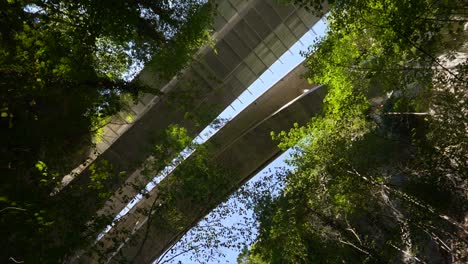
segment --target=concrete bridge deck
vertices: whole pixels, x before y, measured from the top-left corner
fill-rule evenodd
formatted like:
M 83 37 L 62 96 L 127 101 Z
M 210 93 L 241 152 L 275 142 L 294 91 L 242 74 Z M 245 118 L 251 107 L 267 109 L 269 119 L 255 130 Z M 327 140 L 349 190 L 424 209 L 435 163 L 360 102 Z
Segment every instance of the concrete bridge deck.
M 263 95 L 253 104 L 248 107 L 210 139 L 208 143 L 208 149 L 213 163 L 221 165 L 231 176 L 219 175 L 219 181 L 223 183 L 223 188 L 215 186 L 205 194 L 211 199 L 208 203 L 199 204 L 190 197 L 177 197 L 174 209 L 183 214 L 184 221 L 176 228 L 163 217 L 167 212 L 168 208 L 161 208 L 152 216 L 153 220 L 160 223 L 147 225 L 148 213 L 156 204 L 163 200 L 158 197 L 158 188 L 152 191 L 148 199 L 144 199 L 105 236 L 102 240 L 103 247 L 101 253 L 107 250 L 111 252 L 120 247 L 119 254 L 111 261 L 117 263 L 123 258 L 135 259 L 135 263 L 149 263 L 161 254 L 227 196 L 234 191 L 244 182 L 265 166 L 281 152 L 270 138 L 270 132 L 289 129 L 296 122 L 303 124 L 309 120 L 313 115 L 321 110 L 322 102 L 325 92 L 325 88 L 315 88 L 309 91 L 312 87 L 301 76 L 305 70 L 301 64 L 288 75 Z M 121 235 L 123 230 L 132 231 L 134 235 L 127 239 L 128 234 Z M 191 157 L 184 162 L 190 163 L 195 157 Z M 119 241 L 128 240 L 125 244 L 119 245 Z M 169 175 L 168 177 L 181 177 L 179 176 Z M 84 258 L 86 263 L 91 260 Z
M 208 108 L 214 117 L 232 102 L 275 61 L 319 20 L 300 8 L 278 5 L 272 0 L 231 0 L 220 1 L 219 10 L 220 14 L 216 19 L 215 24 L 217 41 L 214 50 L 206 47 L 199 52 L 197 60 L 179 76 L 168 83 L 163 83 L 152 73 L 152 64 L 147 65 L 137 78 L 139 82 L 161 90 L 166 94 L 161 97 L 146 95 L 135 105 L 129 106 L 127 111 L 115 117 L 114 123 L 105 127 L 103 141 L 97 148 L 101 153 L 94 162 L 107 161 L 112 165 L 114 175 L 129 175 L 125 177 L 114 177 L 112 182 L 105 184 L 105 190 L 115 194 L 103 206 L 96 192 L 85 188 L 90 182 L 90 171 L 85 168 L 59 195 L 70 196 L 81 201 L 80 209 L 83 213 L 79 221 L 93 217 L 96 213 L 114 216 L 123 209 L 130 198 L 139 192 L 130 185 L 144 187 L 148 180 L 139 173 L 140 165 L 149 157 L 151 148 L 161 140 L 157 137 L 171 124 L 177 124 L 186 128 L 191 136 L 196 136 L 213 118 L 193 120 L 186 119 L 187 112 L 199 117 L 205 117 Z M 324 92 L 320 89 L 303 95 L 280 111 L 275 112 L 311 86 L 299 77 L 305 69 L 300 66 L 227 125 L 210 140 L 209 152 L 213 157 L 213 162 L 224 166 L 236 176 L 224 181 L 231 187 L 218 190 L 209 206 L 189 203 L 190 197 L 180 197 L 177 206 L 191 224 L 185 224 L 182 229 L 163 228 L 146 225 L 145 215 L 139 211 L 148 210 L 151 199 L 141 201 L 102 241 L 104 248 L 113 252 L 117 244 L 112 235 L 123 230 L 134 231 L 130 243 L 123 244 L 118 254 L 125 257 L 136 255 L 136 263 L 148 263 L 164 251 L 226 196 L 281 152 L 270 139 L 269 132 L 289 129 L 293 122 L 304 123 L 320 109 Z M 97 260 L 96 256 L 79 258 L 78 262 L 89 263 Z M 138 248 L 142 237 L 151 236 L 151 241 Z M 130 125 L 124 118 L 131 114 L 134 120 Z M 157 200 L 157 188 L 149 196 Z M 120 239 L 127 240 L 128 234 Z M 187 95 L 188 101 L 183 100 Z
M 130 107 L 137 117 L 131 126 L 110 124 L 106 129 L 106 135 L 115 134 L 114 139 L 105 139 L 109 146 L 100 148 L 103 152 L 95 162 L 106 161 L 113 167 L 113 181 L 105 184 L 104 191 L 122 193 L 131 198 L 138 192 L 134 189 L 121 186 L 128 178 L 121 175 L 132 176 L 131 183 L 138 184 L 134 179 L 140 178 L 138 168 L 148 157 L 152 147 L 159 141 L 158 136 L 171 124 L 178 124 L 185 127 L 192 136 L 197 135 L 212 119 L 187 120 L 185 117 L 188 110 L 195 116 L 203 117 L 208 110 L 215 116 L 233 101 L 262 73 L 283 53 L 316 23 L 319 18 L 311 16 L 304 10 L 295 7 L 276 4 L 273 0 L 232 0 L 220 2 L 219 10 L 221 15 L 216 18 L 216 26 L 219 30 L 214 34 L 220 38 L 216 44 L 216 51 L 206 48 L 201 52 L 197 62 L 187 69 L 184 74 L 161 88 L 167 93 L 167 97 L 175 98 L 175 101 L 148 95 L 144 97 L 138 105 Z M 72 200 L 79 200 L 83 219 L 90 218 L 103 206 L 96 191 L 86 188 L 90 182 L 90 171 L 86 169 L 59 194 L 66 198 L 70 196 Z M 154 87 L 163 86 L 153 76 L 150 63 L 138 77 L 139 81 Z M 122 197 L 113 197 L 108 214 L 115 216 L 125 206 L 124 201 L 115 202 Z M 176 101 L 185 95 L 190 95 L 190 101 L 185 104 Z M 117 190 L 121 187 L 125 189 Z

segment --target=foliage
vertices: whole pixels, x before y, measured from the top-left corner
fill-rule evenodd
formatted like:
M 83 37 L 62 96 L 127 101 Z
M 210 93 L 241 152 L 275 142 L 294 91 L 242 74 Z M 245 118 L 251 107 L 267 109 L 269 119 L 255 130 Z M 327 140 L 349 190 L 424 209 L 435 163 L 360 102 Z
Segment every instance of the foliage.
M 183 161 L 184 157 L 180 154 L 185 148 L 187 152 L 192 151 L 196 148 L 196 145 L 192 143 L 192 138 L 188 134 L 186 129 L 177 125 L 171 125 L 164 131 L 163 135 L 158 135 L 159 143 L 154 146 L 151 154 L 152 158 L 144 165 L 144 169 L 143 173 L 149 177 L 154 177 L 154 174 L 163 171 L 164 168 L 169 167 L 176 166 Z
M 0 139 L 0 170 L 2 174 L 0 193 L 6 200 L 1 202 L 3 208 L 14 205 L 25 211 L 11 210 L 2 212 L 0 219 L 1 230 L 5 230 L 0 258 L 5 261 L 11 257 L 20 260 L 44 263 L 54 263 L 82 242 L 79 234 L 83 227 L 77 224 L 87 222 L 80 213 L 79 201 L 61 200 L 60 196 L 53 197 L 49 195 L 60 182 L 59 175 L 65 175 L 85 158 L 90 150 L 92 134 L 98 131 L 108 117 L 119 111 L 124 103 L 123 97 L 130 95 L 135 98 L 142 92 L 159 92 L 139 83 L 128 81 L 129 71 L 142 64 L 149 63 L 161 80 L 171 78 L 186 65 L 198 48 L 206 43 L 209 32 L 212 5 L 200 0 L 181 1 L 33 1 L 12 0 L 0 2 Z M 104 172 L 110 168 L 95 168 L 96 175 L 88 191 L 99 192 L 101 182 L 109 180 Z M 69 209 L 65 204 L 73 204 Z M 109 196 L 104 193 L 101 198 Z
M 326 37 L 316 42 L 307 53 L 308 79 L 313 83 L 326 84 L 329 90 L 322 115 L 314 118 L 306 127 L 296 126 L 288 132 L 273 133 L 273 138 L 280 141 L 279 146 L 284 149 L 293 148 L 295 152 L 289 162 L 295 169 L 284 181 L 285 187 L 278 196 L 267 195 L 256 203 L 256 217 L 260 224 L 259 234 L 255 243 L 238 261 L 248 263 L 250 257 L 269 263 L 360 263 L 449 261 L 464 262 L 468 256 L 465 251 L 467 184 L 466 143 L 466 61 L 449 68 L 445 65 L 455 58 L 450 58 L 466 38 L 458 25 L 466 18 L 458 16 L 458 11 L 464 4 L 460 1 L 392 1 L 380 0 L 352 1 L 330 1 L 329 30 Z M 294 1 L 300 4 L 320 5 L 325 1 Z M 462 38 L 462 42 L 454 43 L 453 39 Z

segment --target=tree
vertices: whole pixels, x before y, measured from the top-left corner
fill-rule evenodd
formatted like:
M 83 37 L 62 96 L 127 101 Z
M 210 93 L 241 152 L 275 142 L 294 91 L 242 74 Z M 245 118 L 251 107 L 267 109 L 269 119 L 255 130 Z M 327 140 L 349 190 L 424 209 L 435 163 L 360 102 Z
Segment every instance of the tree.
M 406 262 L 434 262 L 455 261 L 461 263 L 466 261 L 466 204 L 467 199 L 466 156 L 466 137 L 467 111 L 463 103 L 466 96 L 466 61 L 449 68 L 446 63 L 452 60 L 447 54 L 454 54 L 466 40 L 460 29 L 466 18 L 458 11 L 464 7 L 462 1 L 400 1 L 371 0 L 367 1 L 330 1 L 329 28 L 328 35 L 314 44 L 307 54 L 308 76 L 311 83 L 327 84 L 329 90 L 322 115 L 312 119 L 308 125 L 273 135 L 283 149 L 294 148 L 295 153 L 289 162 L 296 169 L 286 177 L 285 186 L 280 195 L 273 197 L 267 196 L 256 204 L 260 230 L 256 241 L 249 253 L 269 263 Z M 302 5 L 319 6 L 325 1 L 294 1 Z
M 206 42 L 209 35 L 213 5 L 204 1 L 32 1 L 9 0 L 0 2 L 0 123 L 1 127 L 0 168 L 2 176 L 0 190 L 1 208 L 17 207 L 22 210 L 5 210 L 0 213 L 0 226 L 4 233 L 0 258 L 5 261 L 12 257 L 17 260 L 47 263 L 58 262 L 66 254 L 82 242 L 75 222 L 82 222 L 79 211 L 68 210 L 65 205 L 78 202 L 53 197 L 49 195 L 59 182 L 61 175 L 65 175 L 85 157 L 91 146 L 91 137 L 107 117 L 119 111 L 123 104 L 123 99 L 129 95 L 135 98 L 143 92 L 160 93 L 156 90 L 125 79 L 132 67 L 150 62 L 162 81 L 171 78 L 189 62 L 192 55 Z

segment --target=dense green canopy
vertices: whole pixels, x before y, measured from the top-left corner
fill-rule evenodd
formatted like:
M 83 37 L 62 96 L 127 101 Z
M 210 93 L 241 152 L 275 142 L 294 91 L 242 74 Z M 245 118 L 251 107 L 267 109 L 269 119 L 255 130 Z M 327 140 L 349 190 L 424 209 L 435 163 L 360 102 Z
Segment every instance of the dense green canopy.
M 285 187 L 279 195 L 263 197 L 256 204 L 256 217 L 260 225 L 259 235 L 254 245 L 239 257 L 239 263 L 462 263 L 468 259 L 466 237 L 467 192 L 468 150 L 466 129 L 468 120 L 467 97 L 467 62 L 466 57 L 454 67 L 447 66 L 468 39 L 462 26 L 467 22 L 466 7 L 462 1 L 442 1 L 422 0 L 404 1 L 382 0 L 330 1 L 329 28 L 327 35 L 312 46 L 307 54 L 308 77 L 312 83 L 327 84 L 329 91 L 322 116 L 314 117 L 308 125 L 273 135 L 284 149 L 292 147 L 296 150 L 289 163 L 295 168 L 284 180 Z M 323 1 L 295 1 L 309 7 L 318 7 Z
M 192 55 L 208 40 L 213 6 L 202 0 L 151 1 L 139 0 L 66 1 L 44 0 L 33 1 L 9 0 L 0 2 L 0 174 L 0 227 L 2 234 L 0 262 L 6 262 L 10 257 L 20 261 L 36 263 L 55 263 L 81 243 L 80 230 L 70 224 L 87 222 L 79 219 L 80 211 L 67 210 L 67 204 L 77 201 L 61 201 L 60 195 L 53 197 L 49 195 L 64 175 L 81 162 L 92 150 L 92 136 L 107 117 L 119 111 L 127 98 L 135 98 L 143 92 L 159 93 L 136 82 L 128 81 L 139 67 L 151 60 L 155 75 L 164 80 L 171 78 L 189 62 Z

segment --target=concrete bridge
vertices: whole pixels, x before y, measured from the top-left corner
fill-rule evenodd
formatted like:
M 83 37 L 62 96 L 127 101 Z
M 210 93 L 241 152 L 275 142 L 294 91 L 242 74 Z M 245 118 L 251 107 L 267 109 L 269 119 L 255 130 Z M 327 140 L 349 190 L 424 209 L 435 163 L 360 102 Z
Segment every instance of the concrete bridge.
M 65 180 L 66 186 L 60 195 L 70 195 L 81 200 L 84 213 L 89 218 L 97 213 L 114 216 L 124 208 L 130 198 L 135 196 L 139 191 L 131 186 L 143 187 L 149 180 L 140 173 L 140 165 L 149 158 L 151 147 L 158 142 L 158 136 L 171 124 L 178 124 L 186 128 L 191 136 L 197 135 L 212 120 L 204 119 L 195 121 L 184 118 L 188 109 L 194 116 L 204 116 L 208 107 L 215 116 L 235 99 L 293 44 L 320 19 L 312 16 L 304 10 L 293 6 L 278 5 L 272 0 L 230 0 L 219 2 L 219 14 L 215 22 L 216 52 L 207 46 L 200 51 L 197 61 L 180 76 L 165 84 L 153 76 L 150 63 L 138 76 L 138 81 L 162 91 L 167 95 L 160 97 L 146 94 L 136 105 L 129 106 L 127 111 L 115 117 L 112 123 L 105 127 L 103 141 L 97 145 L 100 155 L 92 157 L 92 162 L 108 161 L 112 166 L 115 175 L 128 175 L 128 177 L 116 177 L 104 187 L 115 194 L 105 204 L 99 203 L 96 192 L 81 187 L 89 184 L 90 171 L 83 165 L 79 175 Z M 290 128 L 294 122 L 305 123 L 321 106 L 322 91 L 309 92 L 301 95 L 305 89 L 311 89 L 310 85 L 298 77 L 305 69 L 301 65 L 227 125 L 211 140 L 212 146 L 209 151 L 216 163 L 224 165 L 236 175 L 228 181 L 231 188 L 216 191 L 226 196 L 280 153 L 268 134 L 273 130 L 284 130 Z M 180 230 L 171 230 L 170 226 L 153 230 L 153 226 L 145 227 L 145 216 L 134 209 L 102 240 L 105 249 L 110 249 L 119 244 L 112 240 L 112 234 L 127 229 L 135 233 L 131 238 L 136 244 L 141 243 L 142 230 L 150 229 L 143 237 L 151 236 L 151 243 L 144 243 L 143 248 L 136 248 L 133 243 L 124 243 L 118 252 L 125 257 L 136 255 L 136 263 L 149 263 L 185 233 L 190 224 Z M 210 206 L 194 205 L 189 208 L 199 208 L 195 211 L 183 212 L 193 225 L 220 201 L 218 196 Z M 173 104 L 165 96 L 177 99 L 183 95 L 190 95 L 191 99 L 187 104 Z M 157 189 L 150 195 L 151 199 L 141 201 L 137 208 L 146 208 L 155 201 Z M 79 258 L 78 262 L 97 261 L 96 256 Z M 181 209 L 187 207 L 186 198 L 180 198 Z M 127 122 L 127 116 L 133 116 L 133 122 Z M 81 191 L 75 192 L 78 187 Z
M 195 199 L 193 195 L 185 193 L 171 182 L 171 177 L 184 177 L 186 172 L 176 170 L 159 184 L 166 187 L 164 194 L 175 198 L 166 206 L 166 200 L 160 194 L 161 189 L 157 187 L 149 193 L 148 197 L 142 200 L 124 217 L 113 228 L 100 242 L 96 247 L 99 253 L 81 257 L 80 262 L 85 263 L 97 262 L 125 263 L 129 261 L 136 263 L 151 263 L 173 244 L 201 219 L 233 192 L 275 158 L 282 153 L 271 139 L 270 132 L 286 130 L 292 127 L 294 123 L 305 124 L 312 116 L 320 111 L 326 91 L 324 87 L 311 85 L 301 77 L 305 71 L 304 65 L 299 66 L 243 111 L 225 126 L 207 142 L 210 162 L 220 165 L 222 170 L 226 172 L 213 175 L 217 178 L 211 180 L 212 184 L 207 186 L 203 184 L 191 186 L 193 193 L 202 190 L 204 199 Z M 178 212 L 181 219 L 167 218 L 173 211 Z M 189 164 L 198 158 L 196 153 L 185 161 Z
M 160 88 L 168 97 L 177 98 L 187 94 L 192 97 L 187 104 L 177 104 L 162 97 L 147 95 L 142 98 L 137 105 L 129 106 L 129 111 L 118 115 L 104 130 L 103 141 L 97 145 L 100 155 L 94 158 L 93 162 L 107 161 L 111 164 L 116 175 L 126 172 L 130 176 L 137 178 L 138 168 L 148 157 L 152 148 L 158 141 L 158 136 L 171 124 L 178 124 L 185 127 L 191 136 L 196 136 L 213 119 L 189 120 L 185 118 L 187 110 L 194 116 L 203 117 L 208 111 L 216 116 L 232 102 L 293 44 L 320 19 L 299 8 L 277 4 L 272 0 L 232 0 L 219 2 L 219 15 L 215 22 L 216 33 L 213 35 L 219 39 L 215 46 L 216 52 L 208 46 L 201 50 L 197 61 L 179 77 L 164 85 L 154 78 L 151 69 L 151 62 L 138 77 L 138 81 L 155 88 Z M 80 195 L 79 199 L 88 207 L 89 211 L 94 213 L 103 205 L 95 202 L 99 200 L 95 192 L 84 189 L 79 192 L 73 190 L 89 184 L 90 171 L 82 166 L 83 171 L 72 180 L 70 177 L 64 181 L 67 186 L 61 191 L 67 195 Z M 110 191 L 116 191 L 128 179 L 116 176 L 114 181 L 105 187 Z M 134 121 L 127 124 L 125 118 L 131 111 Z M 136 192 L 128 193 L 129 197 L 135 196 Z M 115 207 L 115 211 L 119 212 L 122 208 Z

